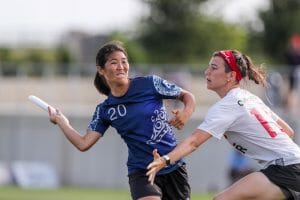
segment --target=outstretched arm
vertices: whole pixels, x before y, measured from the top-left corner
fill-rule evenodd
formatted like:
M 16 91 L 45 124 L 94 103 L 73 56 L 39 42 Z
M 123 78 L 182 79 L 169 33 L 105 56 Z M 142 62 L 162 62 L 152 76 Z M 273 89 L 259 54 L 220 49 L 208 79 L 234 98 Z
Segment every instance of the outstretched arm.
M 196 103 L 195 98 L 193 94 L 183 89 L 178 99 L 183 102 L 184 106 L 183 110 L 174 109 L 172 112 L 174 115 L 170 121 L 170 124 L 176 128 L 181 130 L 190 118 L 192 114 L 195 110 Z
M 211 136 L 210 134 L 206 132 L 199 129 L 196 129 L 192 134 L 181 142 L 174 150 L 167 154 L 167 156 L 169 156 L 171 164 L 182 158 L 188 155 L 194 151 L 202 144 L 208 140 Z M 166 166 L 166 161 L 157 153 L 157 149 L 153 151 L 154 160 L 147 166 L 148 172 L 145 174 L 149 177 L 148 180 L 153 184 L 155 177 L 156 173 L 164 167 Z
M 59 109 L 56 109 L 56 112 L 51 112 L 51 109 L 48 108 L 49 116 L 51 122 L 58 125 L 66 137 L 75 147 L 81 151 L 85 151 L 92 147 L 101 137 L 101 134 L 98 133 L 94 131 L 87 131 L 85 135 L 81 135 L 70 125 L 69 121 Z
M 280 118 L 276 121 L 277 123 L 289 137 L 293 138 L 294 136 L 294 132 L 292 128 L 283 120 Z

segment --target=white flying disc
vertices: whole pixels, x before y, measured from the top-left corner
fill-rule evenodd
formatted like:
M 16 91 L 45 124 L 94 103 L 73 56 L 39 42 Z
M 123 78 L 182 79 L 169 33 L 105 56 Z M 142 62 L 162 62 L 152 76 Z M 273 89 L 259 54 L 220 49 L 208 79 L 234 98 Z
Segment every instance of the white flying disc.
M 51 110 L 55 111 L 55 109 L 50 105 L 41 99 L 33 95 L 31 95 L 27 97 L 29 98 L 28 99 L 39 107 L 48 112 L 48 108 L 49 106 Z

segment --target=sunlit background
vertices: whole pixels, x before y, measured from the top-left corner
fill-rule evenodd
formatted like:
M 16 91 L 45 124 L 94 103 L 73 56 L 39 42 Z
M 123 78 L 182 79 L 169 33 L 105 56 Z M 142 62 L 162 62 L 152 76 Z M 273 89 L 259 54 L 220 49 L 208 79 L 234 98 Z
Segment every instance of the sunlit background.
M 84 153 L 78 152 L 64 137 L 58 128 L 50 123 L 46 113 L 27 100 L 28 95 L 35 95 L 60 108 L 68 117 L 75 128 L 84 133 L 95 108 L 105 97 L 98 94 L 93 85 L 96 52 L 106 41 L 119 40 L 123 42 L 128 51 L 132 77 L 140 75 L 157 74 L 193 92 L 197 100 L 197 110 L 183 131 L 177 131 L 179 141 L 191 133 L 200 123 L 208 109 L 219 98 L 212 92 L 206 90 L 203 72 L 213 52 L 222 49 L 237 49 L 250 56 L 256 64 L 264 64 L 267 70 L 268 87 L 264 88 L 247 83 L 242 85 L 257 94 L 273 109 L 295 129 L 296 133 L 295 141 L 300 145 L 300 138 L 297 134 L 299 121 L 299 89 L 298 85 L 300 60 L 300 2 L 296 0 L 283 1 L 279 0 L 158 0 L 50 0 L 12 0 L 2 2 L 0 8 L 0 168 L 0 187 L 13 186 L 24 188 L 52 188 L 68 186 L 102 188 L 118 188 L 128 190 L 126 162 L 128 149 L 113 128 L 90 150 Z M 193 192 L 213 193 L 226 187 L 231 181 L 229 174 L 231 164 L 232 148 L 223 140 L 213 139 L 191 155 L 186 158 Z M 291 71 L 296 81 L 293 90 L 288 89 Z M 289 59 L 291 46 L 297 48 L 294 60 Z M 259 169 L 255 163 L 250 162 L 246 167 L 252 170 Z M 171 109 L 174 105 L 166 102 L 167 108 Z

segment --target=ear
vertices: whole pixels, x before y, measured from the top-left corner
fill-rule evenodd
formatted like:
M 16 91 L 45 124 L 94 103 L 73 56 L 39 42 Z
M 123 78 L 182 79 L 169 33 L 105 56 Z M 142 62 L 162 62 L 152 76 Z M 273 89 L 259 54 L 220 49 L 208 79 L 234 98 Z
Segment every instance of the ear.
M 97 65 L 97 70 L 100 75 L 103 75 L 104 73 L 104 69 L 102 67 L 98 66 Z
M 233 76 L 232 71 L 227 73 L 226 74 L 226 78 L 228 82 L 231 80 Z
M 231 75 L 234 80 L 237 80 L 237 73 L 234 71 L 232 71 Z
M 237 75 L 235 71 L 230 71 L 232 72 L 228 73 L 228 79 L 236 80 L 236 77 Z
M 232 71 L 228 73 L 227 74 L 227 79 L 226 77 L 227 81 L 228 82 L 235 82 L 236 80 L 236 72 Z

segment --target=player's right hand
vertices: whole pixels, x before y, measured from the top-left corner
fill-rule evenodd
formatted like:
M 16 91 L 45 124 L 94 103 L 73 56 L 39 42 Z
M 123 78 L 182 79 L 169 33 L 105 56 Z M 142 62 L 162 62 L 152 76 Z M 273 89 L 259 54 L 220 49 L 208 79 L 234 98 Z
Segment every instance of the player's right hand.
M 62 124 L 69 124 L 69 121 L 57 107 L 54 113 L 53 111 L 49 106 L 48 108 L 49 118 L 52 123 L 55 124 L 61 125 Z

